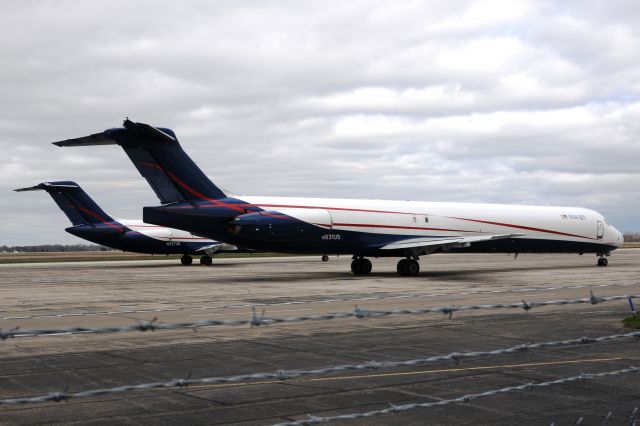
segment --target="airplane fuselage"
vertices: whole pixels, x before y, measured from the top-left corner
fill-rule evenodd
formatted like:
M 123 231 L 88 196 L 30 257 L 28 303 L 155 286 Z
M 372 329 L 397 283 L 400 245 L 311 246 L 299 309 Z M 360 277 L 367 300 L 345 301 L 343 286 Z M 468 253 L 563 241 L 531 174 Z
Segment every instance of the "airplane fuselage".
M 188 232 L 146 223 L 139 220 L 119 220 L 96 225 L 86 224 L 69 227 L 65 229 L 69 233 L 94 243 L 125 251 L 152 254 L 193 254 L 202 248 L 214 244 L 210 239 L 193 235 Z
M 480 236 L 491 234 L 518 234 L 514 237 L 480 242 L 465 246 L 451 245 L 437 248 L 455 250 L 463 247 L 465 251 L 523 253 L 527 252 L 606 253 L 623 245 L 622 235 L 597 212 L 583 208 L 488 204 L 376 200 L 273 197 L 254 197 L 249 196 L 192 203 L 178 203 L 161 207 L 147 207 L 144 211 L 145 222 L 177 226 L 195 233 L 237 245 L 251 246 L 257 249 L 293 253 L 352 254 L 363 256 L 402 256 L 407 254 L 405 249 L 382 249 L 393 242 L 419 237 L 442 238 Z M 427 248 L 413 254 L 418 255 L 431 253 Z

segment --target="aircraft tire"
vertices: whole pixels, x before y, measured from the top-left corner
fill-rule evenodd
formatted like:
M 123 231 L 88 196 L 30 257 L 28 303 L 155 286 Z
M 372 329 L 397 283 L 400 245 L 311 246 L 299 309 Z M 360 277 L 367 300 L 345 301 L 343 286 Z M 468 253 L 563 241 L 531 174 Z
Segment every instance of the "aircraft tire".
M 361 258 L 357 258 L 352 261 L 351 266 L 351 271 L 356 275 L 366 275 L 370 273 L 372 269 L 372 264 L 369 259 Z
M 404 276 L 417 276 L 420 270 L 419 264 L 416 260 L 412 259 L 401 259 L 397 265 L 397 271 L 399 275 Z
M 186 254 L 184 254 L 181 258 L 181 264 L 186 266 L 191 265 L 193 261 L 192 257 Z
M 208 255 L 203 255 L 200 259 L 200 264 L 204 265 L 205 266 L 211 266 L 212 264 L 212 257 Z
M 397 270 L 398 274 L 402 276 L 406 276 L 407 272 L 407 264 L 408 260 L 406 259 L 402 259 L 398 262 L 397 266 Z
M 366 275 L 370 273 L 372 270 L 372 264 L 370 260 L 365 258 L 361 259 L 360 258 L 360 263 L 359 267 L 360 269 L 359 273 L 362 275 Z
M 359 265 L 360 259 L 356 258 L 357 259 L 353 259 L 351 263 L 351 270 L 354 275 L 358 275 L 359 273 Z
M 406 272 L 408 273 L 405 275 L 410 276 L 416 276 L 419 274 L 420 268 L 418 261 L 415 260 L 415 259 L 411 259 L 407 261 Z
M 322 259 L 323 262 L 327 262 L 329 260 L 329 256 L 327 255 L 323 255 L 321 259 Z

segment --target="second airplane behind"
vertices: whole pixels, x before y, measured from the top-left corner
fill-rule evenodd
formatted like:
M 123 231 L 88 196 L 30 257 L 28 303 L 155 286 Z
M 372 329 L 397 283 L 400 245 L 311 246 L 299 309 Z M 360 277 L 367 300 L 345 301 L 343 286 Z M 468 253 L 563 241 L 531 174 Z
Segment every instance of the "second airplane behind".
M 17 192 L 43 190 L 49 193 L 74 226 L 64 229 L 71 234 L 97 244 L 116 249 L 126 251 L 150 254 L 182 254 L 181 263 L 189 266 L 192 262 L 192 255 L 200 255 L 200 263 L 207 266 L 212 264 L 212 255 L 219 251 L 234 251 L 238 249 L 234 246 L 195 235 L 185 231 L 146 223 L 140 220 L 113 219 L 98 206 L 79 185 L 71 181 L 60 181 L 56 182 L 44 182 L 32 187 L 16 189 Z

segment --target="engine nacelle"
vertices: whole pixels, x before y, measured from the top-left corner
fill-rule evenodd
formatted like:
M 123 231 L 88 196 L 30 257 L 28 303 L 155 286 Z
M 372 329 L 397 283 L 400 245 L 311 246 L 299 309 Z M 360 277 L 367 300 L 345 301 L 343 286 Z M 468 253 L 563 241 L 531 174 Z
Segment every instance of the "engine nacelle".
M 332 227 L 331 217 L 328 211 L 323 209 L 284 209 L 276 211 L 264 211 L 240 215 L 227 225 L 230 233 L 244 237 L 262 240 L 301 240 L 324 232 Z

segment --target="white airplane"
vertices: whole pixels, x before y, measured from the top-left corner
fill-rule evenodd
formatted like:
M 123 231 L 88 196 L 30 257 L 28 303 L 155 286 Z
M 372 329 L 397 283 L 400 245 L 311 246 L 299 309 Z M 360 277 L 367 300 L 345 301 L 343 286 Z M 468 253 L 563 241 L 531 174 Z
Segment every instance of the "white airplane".
M 353 255 L 351 269 L 354 274 L 364 275 L 371 272 L 373 263 L 366 257 L 401 257 L 396 269 L 400 275 L 414 276 L 419 273 L 419 256 L 445 251 L 500 253 L 596 253 L 599 266 L 607 266 L 609 253 L 624 244 L 622 234 L 599 213 L 585 208 L 403 201 L 242 196 L 227 195 L 205 175 L 182 149 L 174 132 L 170 129 L 158 128 L 125 119 L 123 128 L 116 128 L 88 136 L 54 143 L 59 146 L 75 146 L 117 144 L 121 146 L 158 196 L 163 206 L 144 208 L 144 222 L 181 229 L 231 244 L 257 250 L 288 253 L 343 254 Z

